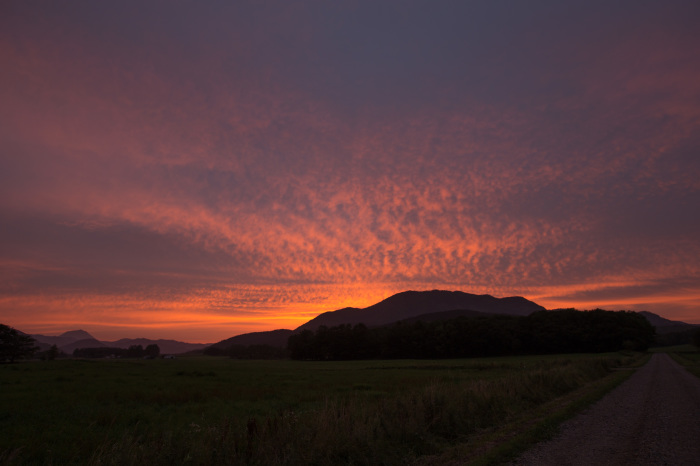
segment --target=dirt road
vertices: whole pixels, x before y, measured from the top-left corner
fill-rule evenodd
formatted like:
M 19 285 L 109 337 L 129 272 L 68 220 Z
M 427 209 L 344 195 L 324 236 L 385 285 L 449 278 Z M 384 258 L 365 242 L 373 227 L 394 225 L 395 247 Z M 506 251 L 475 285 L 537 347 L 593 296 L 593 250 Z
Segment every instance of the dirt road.
M 648 363 L 622 384 L 580 415 L 563 424 L 559 435 L 550 441 L 537 445 L 512 464 L 519 465 L 675 465 L 700 465 L 700 379 L 692 375 L 665 354 L 655 354 Z

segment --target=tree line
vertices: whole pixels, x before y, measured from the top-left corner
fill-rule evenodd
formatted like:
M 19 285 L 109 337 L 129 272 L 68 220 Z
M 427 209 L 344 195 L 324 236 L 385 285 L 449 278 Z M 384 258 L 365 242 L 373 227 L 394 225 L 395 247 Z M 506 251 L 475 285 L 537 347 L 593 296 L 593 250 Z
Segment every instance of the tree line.
M 106 347 L 82 348 L 76 348 L 73 352 L 73 357 L 86 358 L 107 358 L 111 357 L 120 358 L 157 358 L 160 354 L 160 347 L 156 344 L 149 344 L 144 349 L 142 345 L 132 345 L 128 348 Z
M 667 346 L 675 346 L 679 345 L 692 344 L 699 348 L 700 348 L 700 328 L 696 327 L 692 327 L 688 329 L 672 331 L 667 333 L 657 334 L 654 345 L 662 347 Z
M 644 351 L 654 342 L 655 329 L 643 315 L 629 311 L 607 311 L 599 309 L 583 312 L 573 309 L 551 311 L 539 311 L 525 317 L 500 315 L 477 317 L 461 317 L 449 320 L 429 322 L 400 322 L 386 326 L 370 328 L 362 324 L 329 327 L 321 326 L 316 331 L 306 330 L 291 336 L 288 341 L 288 348 L 291 358 L 305 360 L 396 359 L 400 358 L 419 359 L 478 357 L 530 354 L 611 352 L 626 349 Z
M 227 356 L 234 359 L 284 359 L 288 357 L 288 352 L 285 348 L 280 348 L 265 344 L 242 345 L 238 344 L 233 344 L 225 348 L 221 348 L 217 346 L 211 346 L 206 348 L 203 353 L 209 356 Z

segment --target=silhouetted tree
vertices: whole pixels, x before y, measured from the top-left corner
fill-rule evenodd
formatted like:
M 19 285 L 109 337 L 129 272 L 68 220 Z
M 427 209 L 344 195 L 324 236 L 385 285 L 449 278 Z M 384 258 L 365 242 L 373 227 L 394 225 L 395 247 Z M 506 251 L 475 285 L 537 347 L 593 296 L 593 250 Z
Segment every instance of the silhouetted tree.
M 566 310 L 536 312 L 526 317 L 497 315 L 484 317 L 459 317 L 455 319 L 429 322 L 401 322 L 371 329 L 359 323 L 353 327 L 347 324 L 329 328 L 321 325 L 315 332 L 307 330 L 289 337 L 288 346 L 291 358 L 322 360 L 417 358 L 454 358 L 510 355 L 528 353 L 557 353 L 610 352 L 625 349 L 646 350 L 653 341 L 655 329 L 641 314 L 627 311 L 615 312 L 602 310 L 582 311 Z
M 38 349 L 34 344 L 35 340 L 28 335 L 22 333 L 13 328 L 0 323 L 0 362 L 13 362 L 18 359 L 31 358 Z
M 203 350 L 203 354 L 207 355 L 208 356 L 223 356 L 227 355 L 227 350 L 214 345 L 208 347 Z
M 693 337 L 698 329 L 692 328 L 685 330 L 681 330 L 665 333 L 657 334 L 655 338 L 654 346 L 672 346 L 688 344 L 693 344 Z
M 628 311 L 607 311 L 599 309 L 584 312 L 573 309 L 535 312 L 524 319 L 522 323 L 526 347 L 529 352 L 542 353 L 610 352 L 623 349 L 646 350 L 654 340 L 655 328 L 640 314 Z
M 156 344 L 148 344 L 144 351 L 145 356 L 152 358 L 157 358 L 160 354 L 160 349 L 158 345 Z
M 59 355 L 59 351 L 56 345 L 54 343 L 49 349 L 46 354 L 47 361 L 48 360 L 55 360 L 58 355 Z
M 143 345 L 132 345 L 128 348 L 127 352 L 126 357 L 131 358 L 139 358 L 144 356 L 144 350 L 142 346 Z
M 292 359 L 304 360 L 311 359 L 318 359 L 315 354 L 314 347 L 313 348 L 316 338 L 314 332 L 307 329 L 299 333 L 293 334 L 289 337 L 287 346 Z
M 76 348 L 72 353 L 74 357 L 83 358 L 93 358 L 122 357 L 127 357 L 128 350 L 126 349 L 110 347 L 98 347 L 96 348 Z
M 287 357 L 287 353 L 285 349 L 266 344 L 244 345 L 233 344 L 228 349 L 227 353 L 230 358 L 237 359 L 283 359 Z

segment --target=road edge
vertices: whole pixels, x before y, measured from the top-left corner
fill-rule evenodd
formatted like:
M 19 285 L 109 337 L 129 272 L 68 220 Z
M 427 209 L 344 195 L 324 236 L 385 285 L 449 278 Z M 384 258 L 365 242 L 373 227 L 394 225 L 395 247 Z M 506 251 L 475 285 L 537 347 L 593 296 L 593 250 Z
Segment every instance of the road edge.
M 488 466 L 508 464 L 520 456 L 527 450 L 536 444 L 550 439 L 558 432 L 561 424 L 577 415 L 602 398 L 633 375 L 638 369 L 647 364 L 651 357 L 652 353 L 644 353 L 630 366 L 614 370 L 606 376 L 560 397 L 543 404 L 523 414 L 516 419 L 497 429 L 483 434 L 467 444 L 456 445 L 435 459 L 435 464 Z

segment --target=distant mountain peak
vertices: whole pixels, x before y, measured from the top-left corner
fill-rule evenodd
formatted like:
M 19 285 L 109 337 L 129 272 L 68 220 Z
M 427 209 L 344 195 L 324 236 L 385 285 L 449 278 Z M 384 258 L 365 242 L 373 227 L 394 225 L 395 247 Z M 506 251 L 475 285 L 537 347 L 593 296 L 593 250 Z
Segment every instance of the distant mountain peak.
M 86 331 L 82 330 L 73 330 L 71 331 L 67 331 L 60 335 L 60 337 L 70 339 L 77 341 L 79 340 L 96 339 Z
M 667 319 L 656 314 L 648 311 L 639 311 L 638 313 L 643 316 L 653 325 L 657 327 L 674 326 L 685 326 L 692 327 L 693 325 L 685 322 L 679 321 L 675 321 Z
M 458 310 L 469 310 L 492 314 L 527 315 L 533 312 L 546 309 L 520 296 L 513 297 L 497 298 L 486 294 L 480 296 L 459 291 L 438 290 L 422 291 L 410 290 L 397 293 L 375 304 L 363 309 L 351 308 L 346 308 L 323 313 L 299 327 L 295 331 L 307 329 L 314 330 L 322 325 L 330 327 L 336 325 L 362 323 L 369 326 L 377 326 L 415 317 L 419 315 L 440 312 Z

